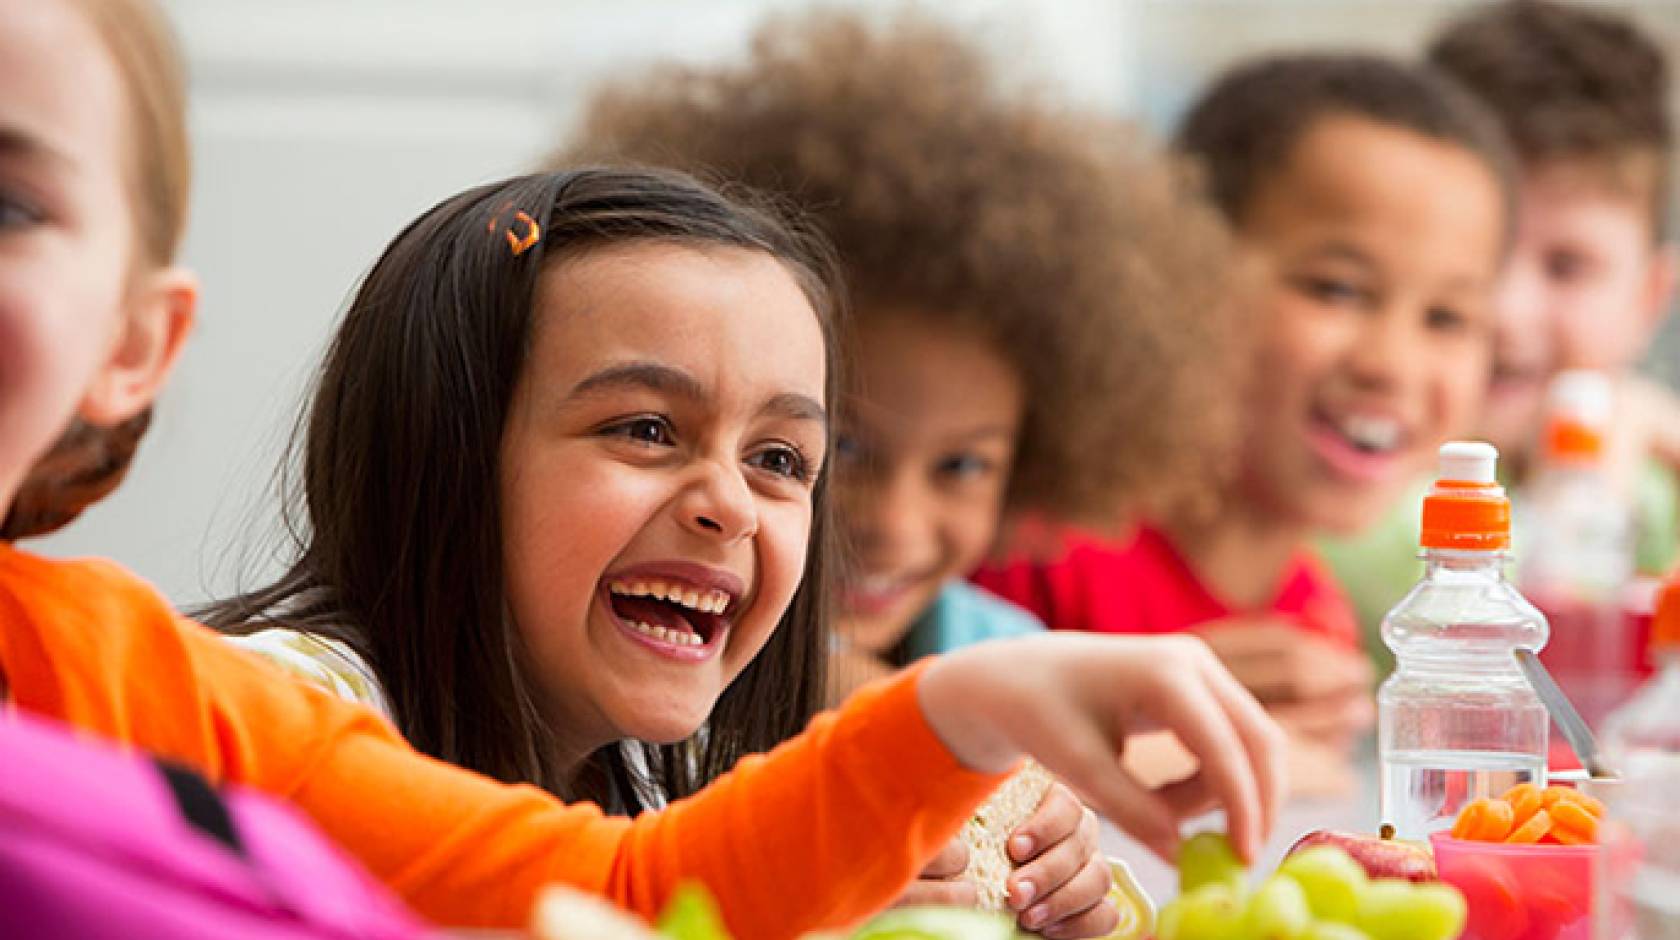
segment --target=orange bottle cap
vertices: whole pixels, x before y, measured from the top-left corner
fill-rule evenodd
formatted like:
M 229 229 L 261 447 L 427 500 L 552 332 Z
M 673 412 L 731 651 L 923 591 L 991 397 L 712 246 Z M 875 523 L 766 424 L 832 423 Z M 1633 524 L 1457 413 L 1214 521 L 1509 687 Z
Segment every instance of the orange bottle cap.
M 1510 546 L 1510 502 L 1494 477 L 1498 452 L 1491 445 L 1477 442 L 1450 442 L 1440 449 L 1440 479 L 1423 501 L 1421 543 L 1423 548 L 1480 551 L 1501 551 Z
M 1595 461 L 1603 454 L 1603 435 L 1600 429 L 1580 420 L 1566 416 L 1556 416 L 1548 424 L 1546 435 L 1546 452 L 1549 457 L 1564 460 Z
M 1659 593 L 1652 621 L 1649 643 L 1652 649 L 1680 646 L 1680 574 L 1666 581 Z

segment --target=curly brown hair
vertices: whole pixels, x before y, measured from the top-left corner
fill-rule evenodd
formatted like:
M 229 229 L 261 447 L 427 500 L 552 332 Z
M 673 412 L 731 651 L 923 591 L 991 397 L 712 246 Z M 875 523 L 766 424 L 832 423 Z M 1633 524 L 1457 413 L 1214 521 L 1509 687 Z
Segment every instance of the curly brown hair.
M 1458 145 L 1479 157 L 1498 178 L 1503 188 L 1509 226 L 1515 186 L 1513 162 L 1496 120 L 1475 98 L 1448 78 L 1418 66 L 1368 54 L 1299 53 L 1264 57 L 1240 64 L 1220 76 L 1191 109 L 1177 135 L 1177 147 L 1202 165 L 1211 197 L 1239 228 L 1248 204 L 1270 174 L 1287 161 L 1296 145 L 1320 119 L 1332 116 L 1353 116 Z
M 1429 63 L 1451 75 L 1488 104 L 1497 115 L 1521 159 L 1529 166 L 1562 161 L 1592 169 L 1600 180 L 1651 205 L 1654 232 L 1662 234 L 1668 198 L 1668 164 L 1673 155 L 1674 133 L 1668 109 L 1669 70 L 1660 47 L 1628 20 L 1609 12 L 1545 0 L 1508 0 L 1475 11 L 1448 26 L 1427 49 Z
M 778 193 L 804 211 L 836 242 L 857 318 L 908 310 L 987 337 L 1023 378 L 1028 406 L 1005 508 L 1106 524 L 1189 481 L 1232 419 L 1219 377 L 1229 374 L 1235 346 L 1225 295 L 1227 239 L 1215 215 L 1188 194 L 1181 174 L 1119 124 L 1057 104 L 1033 87 L 1009 83 L 982 49 L 937 22 L 910 12 L 882 21 L 828 11 L 765 24 L 742 64 L 710 68 L 670 67 L 605 88 L 593 99 L 573 145 L 557 160 L 606 159 L 671 165 Z

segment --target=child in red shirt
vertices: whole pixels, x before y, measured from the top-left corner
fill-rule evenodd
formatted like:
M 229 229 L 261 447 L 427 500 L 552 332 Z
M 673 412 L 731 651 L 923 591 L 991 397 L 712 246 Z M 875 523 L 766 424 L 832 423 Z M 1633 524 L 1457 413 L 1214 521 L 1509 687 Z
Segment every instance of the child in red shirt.
M 1209 448 L 1222 480 L 1209 505 L 1168 508 L 1120 539 L 1064 534 L 1048 559 L 1021 551 L 976 575 L 976 580 L 1044 617 L 1053 628 L 1142 634 L 1196 629 L 1293 730 L 1302 747 L 1339 752 L 1370 721 L 1370 668 L 1357 647 L 1353 609 L 1307 547 L 1321 533 L 1355 531 L 1374 522 L 1426 466 L 1440 443 L 1465 428 L 1474 411 L 1489 352 L 1487 311 L 1509 233 L 1511 211 L 1504 144 L 1491 120 L 1466 94 L 1429 72 L 1369 56 L 1298 56 L 1248 63 L 1223 78 L 1192 110 L 1179 137 L 1180 148 L 1205 166 L 1211 197 L 1232 224 L 1253 278 L 1237 300 L 1253 312 L 1252 346 L 1238 408 L 1240 435 L 1232 448 Z

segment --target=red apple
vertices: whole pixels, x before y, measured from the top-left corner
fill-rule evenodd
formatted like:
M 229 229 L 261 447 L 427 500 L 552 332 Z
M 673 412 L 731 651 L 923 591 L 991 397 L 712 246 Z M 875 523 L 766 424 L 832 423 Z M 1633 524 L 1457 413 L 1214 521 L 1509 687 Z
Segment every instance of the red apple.
M 1419 883 L 1437 881 L 1438 877 L 1433 855 L 1426 846 L 1406 841 L 1332 830 L 1314 830 L 1301 837 L 1291 848 L 1288 854 L 1293 854 L 1311 846 L 1326 844 L 1340 848 L 1361 865 L 1371 878 L 1399 878 Z

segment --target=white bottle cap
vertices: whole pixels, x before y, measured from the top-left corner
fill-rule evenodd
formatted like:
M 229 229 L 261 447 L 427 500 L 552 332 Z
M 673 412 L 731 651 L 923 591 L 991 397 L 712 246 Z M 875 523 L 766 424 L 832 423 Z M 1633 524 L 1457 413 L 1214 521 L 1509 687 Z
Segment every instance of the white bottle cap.
M 1493 445 L 1483 442 L 1454 441 L 1443 445 L 1439 451 L 1439 479 L 1459 482 L 1491 485 L 1496 483 L 1497 450 Z
M 1549 409 L 1552 414 L 1572 418 L 1592 428 L 1604 428 L 1609 422 L 1613 407 L 1613 387 L 1610 379 L 1605 373 L 1589 370 L 1567 370 L 1556 374 L 1548 388 Z

